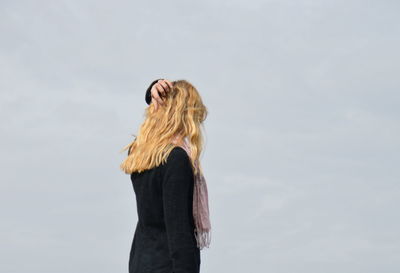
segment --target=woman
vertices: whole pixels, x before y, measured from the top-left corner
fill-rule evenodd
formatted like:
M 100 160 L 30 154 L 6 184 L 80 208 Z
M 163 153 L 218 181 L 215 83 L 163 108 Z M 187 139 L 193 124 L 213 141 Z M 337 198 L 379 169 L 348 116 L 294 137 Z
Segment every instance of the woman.
M 208 215 L 208 201 L 204 178 L 200 166 L 199 159 L 203 144 L 203 137 L 200 126 L 207 116 L 207 111 L 196 88 L 186 80 L 180 80 L 172 82 L 160 79 L 152 82 L 146 92 L 146 102 L 150 105 L 146 108 L 144 121 L 135 140 L 123 149 L 128 151 L 128 157 L 121 163 L 121 168 L 125 173 L 130 174 L 136 198 L 138 219 L 130 253 L 129 264 L 129 273 L 200 273 L 200 251 L 204 246 L 208 246 L 210 237 L 210 227 Z

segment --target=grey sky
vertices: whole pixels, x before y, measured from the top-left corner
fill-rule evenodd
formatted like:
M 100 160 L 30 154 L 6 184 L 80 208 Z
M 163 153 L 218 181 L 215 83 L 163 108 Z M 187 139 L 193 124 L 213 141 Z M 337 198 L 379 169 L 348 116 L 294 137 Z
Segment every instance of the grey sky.
M 206 142 L 202 163 L 209 188 L 212 230 L 211 248 L 202 251 L 202 272 L 257 273 L 261 272 L 280 273 L 392 273 L 400 271 L 400 220 L 398 216 L 400 201 L 399 171 L 400 103 L 400 32 L 399 1 L 285 1 L 148 1 L 141 3 L 129 1 L 5 1 L 0 2 L 0 65 L 1 179 L 0 188 L 0 272 L 9 273 L 95 273 L 127 272 L 129 252 L 137 219 L 134 194 L 129 177 L 118 169 L 125 154 L 118 151 L 130 141 L 142 122 L 145 107 L 144 92 L 149 83 L 156 78 L 187 79 L 198 88 L 209 111 L 205 124 Z

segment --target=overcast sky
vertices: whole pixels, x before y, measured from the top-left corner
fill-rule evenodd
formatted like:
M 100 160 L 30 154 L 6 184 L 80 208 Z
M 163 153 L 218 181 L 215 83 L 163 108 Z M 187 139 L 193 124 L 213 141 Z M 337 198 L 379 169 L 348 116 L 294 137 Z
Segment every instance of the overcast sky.
M 205 126 L 205 148 L 202 155 L 202 163 L 209 190 L 212 231 L 211 247 L 201 251 L 201 271 L 205 273 L 357 273 L 400 273 L 400 185 L 399 155 L 400 151 L 400 3 L 396 1 L 314 0 L 247 1 L 243 0 L 169 1 L 21 1 L 1 0 L 0 5 L 0 161 L 1 165 L 0 194 L 0 273 L 128 273 L 128 259 L 137 219 L 135 197 L 129 176 L 118 169 L 126 154 L 119 151 L 132 140 L 143 120 L 145 106 L 144 91 L 153 79 L 186 79 L 197 87 L 209 111 Z

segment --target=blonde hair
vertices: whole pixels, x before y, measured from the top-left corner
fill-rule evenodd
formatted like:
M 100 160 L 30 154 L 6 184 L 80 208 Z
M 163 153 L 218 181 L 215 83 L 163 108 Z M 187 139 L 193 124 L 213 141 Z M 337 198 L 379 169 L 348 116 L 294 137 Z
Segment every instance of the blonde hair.
M 191 153 L 190 160 L 195 174 L 196 174 L 195 161 L 199 162 L 197 165 L 201 171 L 199 158 L 203 147 L 203 134 L 201 128 L 202 123 L 206 119 L 208 112 L 197 90 L 192 84 L 185 80 L 172 81 L 174 87 L 168 91 L 164 101 L 164 105 L 160 105 L 156 111 L 152 102 L 145 110 L 145 119 L 140 128 L 138 134 L 132 142 L 124 147 L 122 151 L 128 150 L 129 153 L 126 159 L 121 163 L 120 167 L 127 175 L 135 172 L 139 173 L 165 163 L 169 154 L 176 145 L 171 142 L 177 135 L 180 139 L 187 138 Z

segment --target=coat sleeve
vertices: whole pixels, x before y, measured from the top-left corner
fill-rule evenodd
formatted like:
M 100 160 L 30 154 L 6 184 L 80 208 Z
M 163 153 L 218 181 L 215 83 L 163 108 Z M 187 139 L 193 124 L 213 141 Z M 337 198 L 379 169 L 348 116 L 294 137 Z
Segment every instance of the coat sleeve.
M 151 89 L 154 84 L 158 82 L 158 80 L 159 80 L 161 79 L 157 79 L 153 81 L 147 89 L 145 95 L 145 100 L 148 105 L 151 103 Z
M 194 177 L 189 157 L 184 149 L 179 147 L 173 149 L 168 157 L 164 170 L 162 183 L 164 218 L 171 260 L 173 265 L 173 273 L 198 273 L 200 270 L 200 251 L 197 246 L 194 234 L 193 205 L 193 197 Z

